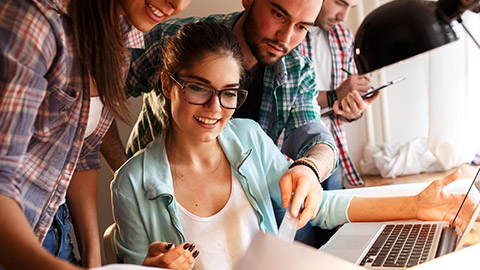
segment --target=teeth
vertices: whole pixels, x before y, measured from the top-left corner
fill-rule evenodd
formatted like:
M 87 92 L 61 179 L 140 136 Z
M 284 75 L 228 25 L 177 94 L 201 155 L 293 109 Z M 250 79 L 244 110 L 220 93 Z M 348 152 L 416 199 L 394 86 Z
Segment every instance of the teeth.
M 159 10 L 147 1 L 146 2 L 147 6 L 151 9 L 155 16 L 156 15 L 158 17 L 162 17 L 166 14 L 164 14 Z
M 211 119 L 195 116 L 194 117 L 195 119 L 203 123 L 208 124 L 215 124 L 218 120 Z

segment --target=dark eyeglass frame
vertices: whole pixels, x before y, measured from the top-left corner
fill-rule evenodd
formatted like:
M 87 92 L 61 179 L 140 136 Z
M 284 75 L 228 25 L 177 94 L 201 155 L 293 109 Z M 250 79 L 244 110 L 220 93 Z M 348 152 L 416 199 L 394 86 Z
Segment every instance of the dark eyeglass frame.
M 169 75 L 170 78 L 181 87 L 183 94 L 184 100 L 188 103 L 194 105 L 205 105 L 209 103 L 213 98 L 213 97 L 218 96 L 220 104 L 223 108 L 235 110 L 241 107 L 245 101 L 248 95 L 248 91 L 244 89 L 235 88 L 231 88 L 221 89 L 218 90 L 208 85 L 201 83 L 197 82 L 187 81 L 177 78 L 172 75 Z M 211 95 L 206 102 L 200 103 L 195 103 L 188 100 L 187 99 L 185 91 L 185 86 L 188 84 L 193 84 L 200 85 L 210 90 L 211 90 Z M 233 91 L 238 92 L 244 95 L 244 96 L 243 100 L 239 103 L 238 102 L 236 107 L 229 107 L 225 106 L 222 102 L 221 94 L 227 91 Z

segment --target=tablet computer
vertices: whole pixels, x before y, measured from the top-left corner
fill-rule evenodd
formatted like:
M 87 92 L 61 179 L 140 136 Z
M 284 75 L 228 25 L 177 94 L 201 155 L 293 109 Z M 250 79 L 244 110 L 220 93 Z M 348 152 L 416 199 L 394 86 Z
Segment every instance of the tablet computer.
M 379 87 L 368 92 L 361 97 L 364 98 L 364 99 L 372 97 L 375 93 L 387 87 L 395 84 L 405 80 L 406 78 L 407 77 L 403 77 L 398 79 L 390 81 L 389 81 L 383 85 Z

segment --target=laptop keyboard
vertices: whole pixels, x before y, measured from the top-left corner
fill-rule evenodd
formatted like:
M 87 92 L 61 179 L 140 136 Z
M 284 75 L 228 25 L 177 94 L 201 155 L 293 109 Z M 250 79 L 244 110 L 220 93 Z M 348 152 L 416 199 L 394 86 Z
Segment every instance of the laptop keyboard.
M 369 265 L 371 268 L 380 267 L 397 267 L 402 268 L 407 267 L 411 267 L 426 261 L 431 249 L 437 224 L 392 224 L 386 226 L 359 265 L 365 266 Z

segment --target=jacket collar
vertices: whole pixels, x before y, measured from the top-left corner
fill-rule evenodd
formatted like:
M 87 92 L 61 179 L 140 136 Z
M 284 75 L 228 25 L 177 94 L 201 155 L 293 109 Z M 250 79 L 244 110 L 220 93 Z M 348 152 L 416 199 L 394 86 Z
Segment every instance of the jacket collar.
M 144 152 L 143 161 L 143 187 L 149 200 L 153 200 L 163 195 L 168 195 L 173 196 L 173 181 L 171 173 L 171 168 L 169 164 L 165 146 L 165 136 L 163 131 L 162 135 L 147 146 Z M 231 128 L 229 123 L 221 133 L 218 138 L 221 146 L 229 162 L 237 173 L 243 176 L 242 170 L 242 166 L 250 154 L 252 150 L 244 147 L 241 143 L 239 139 Z

